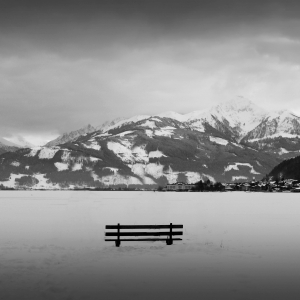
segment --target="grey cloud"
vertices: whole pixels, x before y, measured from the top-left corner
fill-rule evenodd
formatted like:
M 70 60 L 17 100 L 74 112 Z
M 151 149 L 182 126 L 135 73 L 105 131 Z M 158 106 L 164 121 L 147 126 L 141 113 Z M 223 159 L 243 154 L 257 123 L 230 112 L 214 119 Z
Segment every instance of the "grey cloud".
M 11 133 L 15 132 L 40 133 L 51 131 L 62 132 L 78 128 L 87 124 L 98 125 L 107 120 L 120 116 L 129 117 L 136 114 L 152 114 L 171 109 L 184 113 L 206 107 L 214 103 L 239 95 L 243 95 L 267 106 L 270 101 L 282 106 L 282 100 L 295 106 L 300 96 L 298 89 L 299 73 L 293 64 L 298 62 L 299 45 L 279 43 L 280 38 L 295 40 L 299 39 L 299 3 L 294 1 L 175 1 L 132 1 L 76 1 L 1 1 L 0 21 L 0 124 L 2 132 Z

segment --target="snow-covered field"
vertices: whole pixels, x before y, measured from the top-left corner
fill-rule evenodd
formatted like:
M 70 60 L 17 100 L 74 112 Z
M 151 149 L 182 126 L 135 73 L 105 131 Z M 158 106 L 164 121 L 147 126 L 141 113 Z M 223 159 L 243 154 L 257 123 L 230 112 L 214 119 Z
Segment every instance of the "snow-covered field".
M 300 200 L 298 194 L 276 193 L 177 193 L 139 192 L 0 191 L 0 298 L 7 300 L 63 299 L 67 300 L 96 299 L 201 299 L 205 300 L 242 299 L 264 300 L 269 299 L 300 299 Z M 174 242 L 171 247 L 162 242 L 123 242 L 118 249 L 113 242 L 104 242 L 105 224 L 167 224 L 171 222 L 175 224 L 183 224 L 183 241 Z

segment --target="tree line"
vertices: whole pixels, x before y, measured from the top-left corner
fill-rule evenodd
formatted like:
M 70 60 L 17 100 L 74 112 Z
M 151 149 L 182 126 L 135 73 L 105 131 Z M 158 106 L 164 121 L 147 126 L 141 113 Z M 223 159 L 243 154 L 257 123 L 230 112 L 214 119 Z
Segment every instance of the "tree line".
M 203 181 L 201 180 L 196 183 L 194 188 L 193 189 L 193 190 L 202 192 L 205 191 L 224 191 L 225 187 L 223 186 L 221 182 L 217 182 L 213 183 L 208 179 L 205 181 Z

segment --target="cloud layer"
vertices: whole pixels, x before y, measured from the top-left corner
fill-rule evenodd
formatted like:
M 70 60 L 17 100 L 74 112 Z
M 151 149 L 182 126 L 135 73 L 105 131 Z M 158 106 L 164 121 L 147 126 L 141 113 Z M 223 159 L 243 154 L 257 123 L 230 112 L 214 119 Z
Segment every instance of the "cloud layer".
M 300 44 L 300 5 L 295 1 L 135 1 L 16 1 L 1 1 L 0 22 L 0 121 L 1 135 L 25 134 L 30 135 L 50 135 L 76 129 L 90 123 L 96 126 L 107 120 L 122 116 L 128 117 L 137 114 L 152 114 L 169 110 L 185 113 L 195 110 L 200 110 L 218 102 L 242 95 L 264 107 L 285 108 L 300 113 L 300 60 L 299 56 Z

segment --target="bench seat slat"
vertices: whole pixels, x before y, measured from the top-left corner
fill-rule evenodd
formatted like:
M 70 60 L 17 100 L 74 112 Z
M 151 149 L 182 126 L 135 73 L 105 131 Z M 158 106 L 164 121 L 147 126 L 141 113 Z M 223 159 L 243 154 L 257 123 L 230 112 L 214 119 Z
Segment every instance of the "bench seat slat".
M 165 238 L 162 239 L 158 238 L 144 238 L 142 239 L 139 238 L 135 239 L 120 239 L 119 241 L 166 241 L 169 239 Z M 119 240 L 117 239 L 105 239 L 105 241 L 117 241 Z M 175 239 L 171 239 L 174 240 L 183 240 L 180 238 L 173 238 Z
M 165 235 L 170 236 L 171 234 L 170 232 L 118 232 L 108 232 L 104 234 L 106 235 L 104 236 L 158 236 Z M 183 235 L 183 233 L 181 232 L 172 232 L 172 235 Z
M 170 229 L 170 225 L 119 225 L 121 226 L 113 225 L 106 225 L 106 229 L 142 229 Z M 176 229 L 183 228 L 183 225 L 173 225 L 172 223 L 172 229 L 174 228 Z

